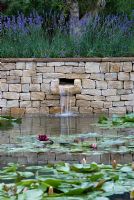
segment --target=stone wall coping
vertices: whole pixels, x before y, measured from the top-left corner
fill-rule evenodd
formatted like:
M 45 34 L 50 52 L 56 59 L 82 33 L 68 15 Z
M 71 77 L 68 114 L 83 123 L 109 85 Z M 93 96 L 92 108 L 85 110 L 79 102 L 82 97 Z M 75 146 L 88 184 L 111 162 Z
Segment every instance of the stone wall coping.
M 0 58 L 0 62 L 6 63 L 23 62 L 133 62 L 134 64 L 134 57 L 108 57 L 102 58 L 98 57 L 86 58 L 82 57 L 84 58 Z

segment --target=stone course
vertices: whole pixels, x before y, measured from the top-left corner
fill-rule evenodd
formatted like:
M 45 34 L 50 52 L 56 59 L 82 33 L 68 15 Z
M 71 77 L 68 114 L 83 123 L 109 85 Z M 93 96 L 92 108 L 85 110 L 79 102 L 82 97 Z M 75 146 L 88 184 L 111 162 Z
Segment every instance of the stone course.
M 70 86 L 71 102 L 72 111 L 79 113 L 112 113 L 123 114 L 134 111 L 134 58 L 86 58 L 62 59 L 0 59 L 0 113 L 10 113 L 16 112 L 31 113 L 39 113 L 52 114 L 60 112 L 60 80 L 65 79 L 75 82 Z

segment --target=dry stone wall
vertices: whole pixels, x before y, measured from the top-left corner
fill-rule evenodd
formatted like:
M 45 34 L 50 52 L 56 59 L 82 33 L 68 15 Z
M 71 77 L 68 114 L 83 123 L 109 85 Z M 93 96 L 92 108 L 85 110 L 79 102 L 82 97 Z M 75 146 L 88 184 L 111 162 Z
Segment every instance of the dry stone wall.
M 94 58 L 90 59 L 85 58 L 81 59 L 0 59 L 0 113 L 13 113 L 17 114 L 24 113 L 41 113 L 46 114 L 60 112 L 60 97 L 59 92 L 56 93 L 56 88 L 58 88 L 60 84 L 60 80 L 73 80 L 72 90 L 71 103 L 72 111 L 78 113 L 119 113 L 123 114 L 125 113 L 134 112 L 134 58 Z

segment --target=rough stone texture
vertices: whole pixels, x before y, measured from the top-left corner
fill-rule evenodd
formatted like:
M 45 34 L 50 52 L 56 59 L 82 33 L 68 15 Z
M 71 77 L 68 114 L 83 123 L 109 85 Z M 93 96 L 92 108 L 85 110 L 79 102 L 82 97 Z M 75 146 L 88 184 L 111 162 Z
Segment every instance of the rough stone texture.
M 96 81 L 96 88 L 99 89 L 107 89 L 107 81 Z
M 0 113 L 11 113 L 11 111 L 17 114 L 17 112 L 24 113 L 52 113 L 50 114 L 60 112 L 60 93 L 61 88 L 64 89 L 65 94 L 73 95 L 70 98 L 72 111 L 78 113 L 102 113 L 100 112 L 109 113 L 121 113 L 121 114 L 134 111 L 134 59 L 124 58 L 110 58 L 112 59 L 105 58 L 101 59 L 97 58 L 88 59 L 88 58 L 79 59 L 79 61 L 75 58 L 68 62 L 64 59 L 59 58 L 53 62 L 50 58 L 44 61 L 44 59 L 18 59 L 16 62 L 15 59 L 2 59 L 0 66 Z M 60 85 L 60 79 L 68 79 L 66 85 Z M 74 83 L 68 84 L 69 79 L 73 79 Z M 27 156 L 24 156 L 23 161 L 27 160 Z M 76 159 L 75 155 L 73 159 Z
M 95 81 L 88 79 L 83 79 L 82 82 L 82 87 L 85 88 L 94 89 L 95 87 Z
M 120 72 L 122 69 L 122 64 L 120 63 L 109 63 L 110 67 L 110 72 L 114 73 L 115 72 Z
M 31 100 L 44 100 L 45 96 L 44 92 L 31 92 Z
M 100 73 L 100 63 L 97 63 L 87 62 L 85 66 L 85 69 L 86 73 Z
M 119 72 L 118 75 L 118 80 L 123 80 L 121 81 L 126 80 L 130 80 L 129 75 L 129 73 L 125 72 Z
M 12 92 L 21 92 L 21 84 L 9 84 L 9 91 Z

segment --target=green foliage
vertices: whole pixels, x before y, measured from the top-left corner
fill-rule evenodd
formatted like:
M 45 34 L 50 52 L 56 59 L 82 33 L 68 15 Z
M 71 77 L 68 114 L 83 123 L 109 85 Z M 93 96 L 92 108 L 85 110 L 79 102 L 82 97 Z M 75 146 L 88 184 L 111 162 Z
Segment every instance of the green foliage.
M 100 117 L 98 122 L 101 127 L 111 128 L 112 127 L 121 128 L 130 127 L 134 127 L 134 113 L 130 113 L 132 114 L 127 114 L 123 116 L 119 117 L 121 116 L 117 116 L 115 115 L 111 118 L 113 119 L 108 119 L 104 116 L 102 116 Z
M 128 15 L 131 16 L 132 14 L 132 10 L 134 10 L 134 1 L 132 0 L 106 0 L 106 3 L 107 1 L 106 7 L 104 12 L 107 14 L 111 13 L 115 14 L 119 14 L 123 13 Z
M 112 194 L 123 194 L 126 192 L 130 192 L 134 186 L 133 178 L 134 176 L 134 172 L 129 164 L 123 165 L 117 165 L 116 169 L 114 169 L 109 165 L 98 164 L 94 163 L 88 164 L 74 164 L 70 165 L 67 163 L 58 163 L 56 164 L 51 164 L 51 168 L 49 165 L 41 166 L 35 166 L 25 167 L 23 165 L 23 171 L 21 165 L 11 164 L 0 170 L 0 198 L 3 200 L 17 199 L 26 200 L 24 199 L 31 200 L 33 199 L 33 196 L 37 200 L 43 200 L 41 199 L 50 200 L 83 200 L 87 199 L 94 200 L 109 200 Z M 57 170 L 62 167 L 67 167 L 69 170 L 65 172 Z M 50 194 L 48 193 L 49 187 L 53 187 L 54 193 Z M 50 170 L 49 176 L 45 171 L 49 172 Z M 38 173 L 38 176 L 35 175 Z M 53 171 L 53 173 L 50 172 Z
M 21 122 L 21 118 L 15 118 L 11 116 L 0 116 L 0 129 L 4 130 L 9 129 L 13 127 L 15 123 L 20 124 Z

